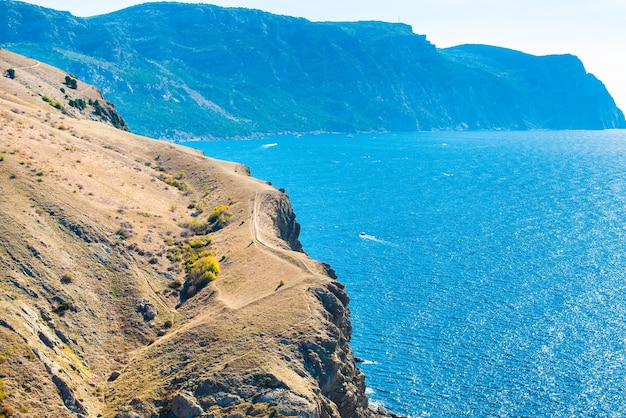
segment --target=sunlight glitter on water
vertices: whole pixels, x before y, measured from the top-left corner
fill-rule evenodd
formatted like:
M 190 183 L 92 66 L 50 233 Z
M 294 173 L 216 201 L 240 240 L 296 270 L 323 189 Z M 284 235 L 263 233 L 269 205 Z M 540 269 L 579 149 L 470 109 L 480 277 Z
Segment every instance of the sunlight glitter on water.
M 626 395 L 623 390 L 626 375 L 626 167 L 626 131 L 562 132 L 482 132 L 393 134 L 357 135 L 352 139 L 339 136 L 305 136 L 293 141 L 281 136 L 279 146 L 260 151 L 261 144 L 279 142 L 273 138 L 251 141 L 191 144 L 212 156 L 240 161 L 252 168 L 252 174 L 287 189 L 302 227 L 301 239 L 308 254 L 332 265 L 350 294 L 354 334 L 352 342 L 356 356 L 369 361 L 360 365 L 367 377 L 371 398 L 393 412 L 414 416 L 587 416 L 626 415 Z M 362 232 L 376 240 L 360 238 Z

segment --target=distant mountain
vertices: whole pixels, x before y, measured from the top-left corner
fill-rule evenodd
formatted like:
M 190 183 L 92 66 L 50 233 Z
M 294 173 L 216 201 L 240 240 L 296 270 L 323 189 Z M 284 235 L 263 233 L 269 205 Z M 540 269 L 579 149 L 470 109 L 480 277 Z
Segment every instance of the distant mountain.
M 473 44 L 438 50 L 421 35 L 415 35 L 409 25 L 377 22 L 319 23 L 247 9 L 224 8 L 208 5 L 169 3 L 144 4 L 101 16 L 80 19 L 70 14 L 14 1 L 0 1 L 0 46 L 58 66 L 95 85 L 114 102 L 134 132 L 158 138 L 177 139 L 242 136 L 258 133 L 302 132 L 406 131 L 444 129 L 595 129 L 626 127 L 624 116 L 600 80 L 587 73 L 579 59 L 570 55 L 534 56 L 506 49 Z

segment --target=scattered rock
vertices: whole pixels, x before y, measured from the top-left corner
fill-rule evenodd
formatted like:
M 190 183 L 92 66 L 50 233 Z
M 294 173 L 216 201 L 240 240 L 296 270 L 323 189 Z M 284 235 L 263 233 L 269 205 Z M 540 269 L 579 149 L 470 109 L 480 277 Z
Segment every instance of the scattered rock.
M 59 224 L 68 229 L 85 242 L 90 243 L 98 242 L 97 238 L 87 230 L 87 227 L 78 223 L 74 223 L 73 221 L 61 216 L 58 220 Z
M 256 400 L 259 402 L 273 403 L 277 405 L 278 410 L 281 415 L 290 416 L 296 416 L 304 418 L 313 418 L 319 416 L 316 405 L 315 405 L 308 400 L 293 393 L 285 389 L 277 389 L 265 393 Z
M 196 403 L 194 399 L 189 396 L 185 394 L 178 394 L 173 397 L 171 402 L 172 408 L 172 412 L 176 418 L 191 418 L 199 416 L 204 412 L 202 408 Z
M 50 336 L 45 333 L 41 331 L 39 331 L 38 336 L 41 341 L 45 345 L 49 348 L 53 349 L 56 345 L 56 344 Z
M 149 321 L 153 320 L 158 314 L 158 310 L 155 306 L 144 299 L 139 302 L 136 307 L 136 311 L 142 314 L 144 318 L 144 320 Z
M 133 411 L 129 411 L 128 409 L 123 409 L 118 412 L 115 416 L 115 418 L 142 418 L 142 416 L 137 413 Z
M 33 256 L 39 259 L 41 259 L 41 255 L 39 251 L 37 249 L 30 245 L 27 245 L 27 249 L 31 252 Z
M 69 338 L 60 330 L 55 328 L 55 335 L 64 343 L 68 345 L 71 343 Z
M 215 397 L 216 403 L 221 407 L 228 407 L 234 404 L 242 403 L 242 399 L 238 396 L 233 394 L 221 392 L 215 395 Z
M 61 378 L 53 373 L 52 378 L 53 382 L 57 388 L 65 406 L 71 411 L 75 413 L 75 417 L 76 416 L 80 418 L 87 417 L 87 411 L 81 402 L 76 398 L 74 393 L 70 386 Z
M 39 295 L 34 291 L 23 285 L 16 280 L 14 279 L 10 279 L 11 283 L 16 287 L 25 293 L 34 298 L 39 298 Z
M 121 372 L 119 371 L 113 371 L 107 380 L 109 382 L 115 381 L 121 374 Z

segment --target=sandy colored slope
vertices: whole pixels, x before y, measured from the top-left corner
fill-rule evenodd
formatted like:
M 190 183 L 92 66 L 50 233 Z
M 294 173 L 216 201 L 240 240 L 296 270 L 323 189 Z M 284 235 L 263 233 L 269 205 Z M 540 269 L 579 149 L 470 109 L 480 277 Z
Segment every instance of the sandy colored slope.
M 297 229 L 287 196 L 263 182 L 249 177 L 245 167 L 208 158 L 194 150 L 136 136 L 101 123 L 88 109 L 80 113 L 66 104 L 70 98 L 103 99 L 96 90 L 80 84 L 69 99 L 61 90 L 65 72 L 0 49 L 0 70 L 16 68 L 16 79 L 0 78 L 0 309 L 0 376 L 4 398 L 2 409 L 25 416 L 159 416 L 177 416 L 179 404 L 202 409 L 204 416 L 369 416 L 363 382 L 348 345 L 350 326 L 343 287 L 330 278 L 325 267 L 298 251 Z M 176 255 L 193 239 L 209 237 L 221 270 L 216 280 L 190 298 L 180 297 L 185 290 L 173 284 L 186 281 L 186 272 Z M 227 204 L 230 217 L 225 227 L 206 236 L 194 236 L 184 224 L 192 220 L 205 221 L 212 209 Z M 65 113 L 42 100 L 43 94 L 64 105 Z M 186 185 L 184 189 L 163 182 L 174 177 Z M 145 315 L 147 304 L 156 316 Z

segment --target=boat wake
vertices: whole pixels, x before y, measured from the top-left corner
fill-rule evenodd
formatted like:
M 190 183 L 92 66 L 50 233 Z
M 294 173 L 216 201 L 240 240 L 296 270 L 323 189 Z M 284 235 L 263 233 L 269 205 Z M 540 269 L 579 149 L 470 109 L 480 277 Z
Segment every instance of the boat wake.
M 278 144 L 276 143 L 267 143 L 269 144 L 265 144 L 260 147 L 264 150 L 269 149 L 269 148 L 278 146 Z
M 374 365 L 378 364 L 378 362 L 370 360 L 366 360 L 358 357 L 355 357 L 355 362 L 360 364 L 369 365 Z
M 360 238 L 366 240 L 377 242 L 383 244 L 389 245 L 393 245 L 394 244 L 390 242 L 376 237 L 376 236 L 366 234 L 365 232 L 361 232 L 359 235 Z

